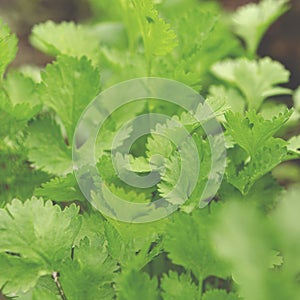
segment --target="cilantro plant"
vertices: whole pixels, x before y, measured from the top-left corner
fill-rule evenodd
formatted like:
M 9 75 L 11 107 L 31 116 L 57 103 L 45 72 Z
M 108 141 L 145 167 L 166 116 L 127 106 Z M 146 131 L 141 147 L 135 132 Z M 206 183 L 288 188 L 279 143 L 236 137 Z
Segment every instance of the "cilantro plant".
M 265 32 L 289 7 L 289 0 L 265 0 L 239 8 L 236 12 L 225 13 L 215 1 L 88 0 L 94 15 L 87 24 L 45 22 L 34 26 L 30 38 L 31 45 L 54 58 L 52 62 L 42 69 L 35 66 L 23 66 L 18 69 L 7 68 L 16 56 L 18 40 L 7 25 L 0 21 L 0 268 L 0 291 L 5 299 L 82 300 L 106 299 L 137 300 L 144 299 L 249 300 L 300 299 L 299 187 L 279 185 L 279 180 L 291 175 L 284 165 L 300 159 L 300 137 L 292 134 L 300 123 L 300 89 L 295 92 L 281 85 L 288 83 L 290 74 L 282 64 L 269 57 L 258 57 L 257 49 Z M 100 212 L 84 197 L 73 172 L 72 145 L 83 143 L 86 136 L 74 137 L 75 128 L 83 111 L 99 93 L 125 80 L 146 76 L 162 77 L 182 82 L 203 96 L 223 129 L 226 149 L 226 167 L 217 162 L 214 172 L 221 186 L 215 195 L 202 195 L 207 183 L 216 178 L 210 178 L 212 147 L 221 147 L 217 139 L 212 145 L 199 120 L 188 111 L 159 99 L 144 99 L 124 105 L 109 115 L 100 130 L 95 145 L 97 171 L 113 194 L 131 203 L 151 203 L 162 197 L 168 202 L 178 206 L 176 211 L 167 217 L 154 222 L 137 224 L 121 222 Z M 137 125 L 125 125 L 136 116 L 159 112 L 169 117 L 169 121 L 154 125 L 149 133 L 134 141 L 122 170 L 116 172 L 111 153 L 116 151 L 130 138 Z M 196 187 L 191 191 L 189 173 L 177 186 L 183 162 L 179 156 L 187 148 L 187 138 L 173 122 L 179 122 L 195 144 L 201 165 L 196 180 Z M 129 170 L 143 177 L 153 171 L 159 180 L 155 185 L 145 188 L 133 187 L 122 181 L 119 174 Z M 282 96 L 294 97 L 294 107 L 286 105 Z M 202 103 L 195 110 L 199 119 L 206 112 Z M 192 159 L 186 163 L 190 171 L 196 171 Z M 116 144 L 113 139 L 121 129 L 123 133 Z M 199 208 L 199 200 L 207 202 L 204 208 Z M 223 166 L 226 170 L 223 179 L 220 174 Z M 105 201 L 112 200 L 107 192 Z M 86 173 L 88 166 L 81 166 Z M 119 156 L 121 163 L 126 158 Z

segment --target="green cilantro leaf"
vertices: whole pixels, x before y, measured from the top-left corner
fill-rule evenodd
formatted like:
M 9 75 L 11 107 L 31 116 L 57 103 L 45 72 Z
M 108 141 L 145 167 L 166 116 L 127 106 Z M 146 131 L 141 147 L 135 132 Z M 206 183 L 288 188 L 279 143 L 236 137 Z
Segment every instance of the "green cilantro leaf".
M 129 137 L 133 127 L 130 122 L 140 113 L 144 110 L 145 106 L 145 101 L 134 101 L 118 108 L 119 109 L 114 110 L 104 122 L 99 131 L 96 141 L 96 156 L 100 157 L 104 154 L 106 154 L 122 145 L 125 140 Z M 117 139 L 116 137 L 116 133 L 119 133 Z M 103 105 L 102 109 L 105 110 L 105 106 Z M 118 132 L 121 131 L 122 135 Z M 95 126 L 92 123 L 91 126 Z
M 245 101 L 241 94 L 235 89 L 231 88 L 226 88 L 225 86 L 221 86 L 212 85 L 209 89 L 209 93 L 208 98 L 218 99 L 224 103 L 225 103 L 225 107 L 229 107 L 231 111 L 243 113 L 245 109 Z
M 270 227 L 265 218 L 249 205 L 242 203 L 231 202 L 229 205 L 225 205 L 221 211 L 221 215 L 219 217 L 219 221 L 211 231 L 214 238 L 214 243 L 217 245 L 216 250 L 221 256 L 231 263 L 233 272 L 234 278 L 240 285 L 244 296 L 248 295 L 247 299 L 271 299 L 261 295 L 261 281 L 261 276 L 265 276 L 265 272 L 268 272 L 269 263 L 271 256 L 270 242 L 272 238 Z M 252 290 L 250 290 L 250 281 L 252 286 Z M 253 289 L 253 285 L 258 288 Z M 251 292 L 252 297 L 249 296 Z
M 219 196 L 222 201 L 243 201 L 250 203 L 258 208 L 262 211 L 268 213 L 271 211 L 273 211 L 279 201 L 280 197 L 282 196 L 283 188 L 274 178 L 270 173 L 268 173 L 262 177 L 257 180 L 249 191 L 246 195 L 242 195 L 240 191 L 235 187 L 224 180 L 218 193 Z
M 29 260 L 25 260 L 19 257 L 4 253 L 0 253 L 0 265 L 2 270 L 5 270 L 5 272 L 1 272 L 0 277 L 0 285 L 5 287 L 3 290 L 5 294 L 12 293 L 16 291 L 27 290 L 33 287 L 36 283 L 39 277 L 40 268 L 41 268 L 39 264 L 33 261 Z M 27 271 L 30 270 L 30 272 Z
M 270 120 L 266 120 L 259 114 L 253 110 L 246 113 L 246 116 L 244 117 L 238 113 L 228 112 L 225 116 L 227 122 L 225 125 L 227 132 L 239 146 L 228 151 L 228 167 L 226 172 L 228 181 L 240 190 L 243 194 L 247 194 L 255 181 L 272 170 L 276 166 L 282 162 L 289 159 L 287 148 L 287 142 L 281 139 L 272 137 L 283 125 L 288 120 L 292 113 L 292 110 L 287 110 Z
M 133 6 L 136 16 L 143 41 L 145 52 L 146 59 L 148 66 L 148 75 L 152 74 L 151 73 L 151 67 L 152 61 L 155 56 L 163 56 L 167 54 L 173 50 L 177 45 L 176 34 L 171 28 L 169 24 L 165 22 L 165 20 L 159 17 L 158 13 L 155 9 L 152 0 L 131 0 L 130 2 Z
M 59 300 L 62 298 L 60 297 L 59 292 L 55 283 L 51 276 L 43 276 L 39 278 L 39 279 L 36 286 L 32 289 L 25 293 L 18 293 L 18 298 L 16 299 L 23 300 L 37 300 L 41 299 L 46 300 Z
M 260 111 L 261 115 L 266 119 L 272 119 L 275 115 L 279 115 L 280 113 L 284 113 L 287 109 L 287 105 L 283 103 L 277 103 L 271 99 L 269 99 L 262 104 Z M 293 119 L 296 112 L 297 111 L 293 111 L 293 113 L 288 121 L 286 125 L 288 126 L 288 125 Z
M 289 6 L 288 7 L 289 0 L 261 0 L 259 4 L 251 3 L 241 7 L 232 15 L 232 23 L 234 32 L 239 36 L 246 42 L 247 48 L 250 54 L 254 55 L 264 34 L 270 25 L 283 14 L 288 10 Z
M 4 90 L 0 90 L 0 116 L 1 120 L 0 135 L 1 138 L 8 137 L 15 139 L 16 133 L 24 129 L 29 121 L 39 112 L 41 107 L 38 105 L 32 105 L 26 102 L 13 105 L 11 101 L 8 97 Z
M 113 184 L 112 183 L 109 187 L 110 191 L 115 195 L 116 195 L 122 199 L 123 199 L 130 202 L 137 203 L 149 203 L 151 199 L 147 199 L 146 195 L 142 193 L 137 193 L 133 190 L 126 192 L 123 188 L 117 187 Z
M 265 143 L 287 122 L 291 115 L 293 111 L 291 110 L 286 110 L 282 113 L 270 120 L 266 120 L 259 114 L 252 110 L 246 113 L 245 117 L 238 113 L 234 113 L 230 111 L 225 114 L 226 122 L 225 124 L 226 130 L 233 138 L 236 143 L 246 150 L 249 155 L 253 156 L 258 149 L 264 146 Z
M 174 149 L 174 146 L 170 140 L 165 136 L 164 136 L 157 134 L 152 134 L 147 140 L 146 146 L 147 150 L 146 153 L 152 164 L 157 164 L 159 167 L 161 159 L 170 157 L 170 156 Z
M 30 161 L 34 164 L 34 166 L 47 172 L 51 174 L 60 175 L 64 175 L 71 172 L 73 168 L 72 167 L 71 148 L 65 142 L 62 135 L 60 126 L 53 120 L 49 118 L 45 118 L 43 119 L 39 119 L 30 125 L 29 130 L 28 129 L 29 134 L 26 140 L 26 144 L 29 150 L 28 156 Z
M 146 266 L 151 260 L 162 252 L 162 243 L 160 236 L 164 231 L 165 227 L 168 223 L 168 219 L 166 219 L 150 223 L 133 224 L 120 222 L 109 218 L 109 222 L 105 224 L 105 229 L 108 245 L 108 250 L 111 256 L 118 261 L 122 268 L 127 270 L 132 269 L 140 270 Z
M 25 76 L 25 77 L 30 78 L 36 83 L 40 83 L 41 81 L 41 68 L 37 66 L 30 64 L 24 64 L 18 68 L 18 71 Z
M 0 90 L 0 116 L 3 122 L 0 131 L 0 136 L 9 136 L 13 140 L 15 140 L 15 134 L 19 131 L 25 129 L 28 122 L 31 119 L 40 111 L 42 107 L 39 102 L 36 92 L 36 86 L 34 82 L 29 78 L 25 76 L 18 72 L 10 72 L 3 81 L 2 84 L 3 89 Z
M 217 245 L 216 250 L 222 258 L 229 262 L 233 273 L 233 277 L 236 282 L 239 293 L 245 299 L 256 299 L 260 300 L 273 299 L 298 299 L 300 294 L 299 284 L 295 279 L 299 271 L 300 266 L 298 257 L 300 246 L 298 237 L 299 233 L 299 188 L 288 190 L 281 198 L 281 202 L 276 209 L 267 217 L 250 204 L 234 202 L 228 203 L 223 207 L 218 218 L 219 222 L 211 228 L 213 238 L 213 242 Z M 274 268 L 274 265 L 281 266 L 280 268 Z
M 228 276 L 228 271 L 226 265 L 215 255 L 214 246 L 210 241 L 210 237 L 207 230 L 215 221 L 214 213 L 209 214 L 207 209 L 195 209 L 191 215 L 181 212 L 174 215 L 173 220 L 166 228 L 166 234 L 164 244 L 169 257 L 173 263 L 183 266 L 188 270 L 191 270 L 200 282 L 210 275 L 218 276 L 223 278 Z
M 26 76 L 19 72 L 9 72 L 6 77 L 4 81 L 3 86 L 13 105 L 25 103 L 33 107 L 40 104 L 36 90 L 37 86 L 35 82 L 31 78 Z
M 158 300 L 159 298 L 157 287 L 157 279 L 155 278 L 150 279 L 150 277 L 146 273 L 133 270 L 125 273 L 122 273 L 118 279 L 117 284 L 118 295 L 117 300 L 138 300 L 142 299 L 149 300 Z
M 55 24 L 52 20 L 47 22 L 40 24 L 34 26 L 30 38 L 32 45 L 43 52 L 54 56 L 63 55 L 78 57 L 86 56 L 95 63 L 98 63 L 99 57 L 99 42 L 95 36 L 88 30 L 84 26 L 76 24 L 72 22 L 63 22 L 59 24 Z
M 73 259 L 69 258 L 61 265 L 59 280 L 67 299 L 81 300 L 82 299 L 96 299 L 100 297 L 102 299 L 112 299 L 114 295 L 114 291 L 112 287 L 112 283 L 115 276 L 114 272 L 117 268 L 116 263 L 108 256 L 108 252 L 105 246 L 105 240 L 97 238 L 90 240 L 86 238 L 81 241 L 80 245 L 75 247 L 73 251 Z
M 64 202 L 75 201 L 75 200 L 84 202 L 86 199 L 81 192 L 79 188 L 75 177 L 73 173 L 69 173 L 64 177 L 56 177 L 45 183 L 43 183 L 41 187 L 35 190 L 35 196 L 42 197 L 46 199 L 52 199 L 57 202 Z
M 236 60 L 230 59 L 214 64 L 211 70 L 215 76 L 237 87 L 245 98 L 249 109 L 254 109 L 259 110 L 264 100 L 269 97 L 278 95 L 291 94 L 290 89 L 283 88 L 276 86 L 279 84 L 288 82 L 290 73 L 285 69 L 283 65 L 276 61 L 271 60 L 268 56 L 257 61 L 244 58 L 234 59 Z
M 24 146 L 24 138 L 18 137 L 17 141 L 12 145 L 10 140 L 10 145 L 6 144 L 2 145 L 0 144 L 0 170 L 1 168 L 0 177 L 0 207 L 4 206 L 14 198 L 25 200 L 32 196 L 34 191 L 35 187 L 39 186 L 42 182 L 49 180 L 49 178 L 47 174 L 38 170 L 33 169 L 28 163 L 27 152 L 26 148 Z
M 268 57 L 259 59 L 255 53 L 266 30 L 288 7 L 288 0 L 261 0 L 259 4 L 250 4 L 238 9 L 236 13 L 227 14 L 216 1 L 175 0 L 88 0 L 94 16 L 85 26 L 66 21 L 58 24 L 51 21 L 34 25 L 30 39 L 33 46 L 56 59 L 45 67 L 23 66 L 16 71 L 6 71 L 17 52 L 17 39 L 0 20 L 0 298 L 27 300 L 161 299 L 230 300 L 249 300 L 300 299 L 299 190 L 287 188 L 291 184 L 298 185 L 299 175 L 294 160 L 300 157 L 300 137 L 290 135 L 298 123 L 300 114 L 300 89 L 293 94 L 295 110 L 288 110 L 286 104 L 277 104 L 273 96 L 290 95 L 291 91 L 281 85 L 287 83 L 290 75 L 284 66 Z M 206 100 L 189 111 L 161 99 L 139 99 L 110 112 L 111 102 L 100 103 L 93 119 L 87 121 L 76 136 L 76 144 L 83 147 L 83 154 L 93 146 L 96 168 L 82 162 L 75 175 L 73 171 L 72 150 L 75 129 L 84 110 L 102 90 L 122 81 L 145 76 L 165 77 L 185 83 L 197 92 L 202 91 Z M 97 124 L 99 114 L 107 117 L 99 130 L 95 145 L 85 142 L 90 130 Z M 215 117 L 225 129 L 224 137 L 216 130 L 209 134 L 199 119 L 210 124 Z M 145 118 L 142 125 L 135 117 L 151 113 L 169 116 L 166 122 L 154 124 L 151 117 Z M 153 218 L 159 217 L 161 212 L 169 213 L 170 204 L 178 210 L 159 221 L 149 222 L 149 212 L 154 213 Z M 128 223 L 117 220 L 128 218 L 128 206 L 136 207 L 136 212 Z M 135 131 L 140 132 L 141 127 L 149 129 L 148 133 L 133 140 Z M 140 179 L 153 185 L 145 188 L 138 184 Z M 150 210 L 142 213 L 138 208 L 142 204 Z M 278 138 L 287 133 L 289 140 Z M 77 183 L 78 178 L 82 180 L 80 189 Z M 130 176 L 134 171 L 139 178 Z M 120 206 L 119 197 L 125 201 Z M 161 197 L 161 205 L 155 202 Z
M 203 7 L 199 6 L 194 9 L 190 10 L 180 18 L 176 18 L 176 20 L 174 20 L 176 32 L 178 37 L 178 46 L 177 50 L 181 58 L 185 59 L 194 55 L 203 47 L 205 47 L 205 43 L 211 35 L 218 20 L 215 12 L 207 11 L 203 11 Z M 193 34 L 188 35 L 186 34 L 190 29 L 190 25 L 192 22 L 194 25 L 193 30 Z
M 298 154 L 300 154 L 300 135 L 292 137 L 288 141 L 288 150 L 289 150 Z
M 42 73 L 42 81 L 39 92 L 42 102 L 54 110 L 60 118 L 65 128 L 69 144 L 72 144 L 73 136 L 75 128 L 81 114 L 86 107 L 98 94 L 100 90 L 100 84 L 99 71 L 91 65 L 91 62 L 85 57 L 80 59 L 64 56 L 60 56 L 54 63 L 47 66 L 44 73 Z
M 295 187 L 285 192 L 276 210 L 273 214 L 272 223 L 275 228 L 275 232 L 277 233 L 275 241 L 280 245 L 278 250 L 280 250 L 282 254 L 283 258 L 283 264 L 285 268 L 282 272 L 286 272 L 290 274 L 291 277 L 287 277 L 285 278 L 292 278 L 298 274 L 300 266 L 299 257 L 298 259 L 297 253 L 299 253 L 300 245 L 299 239 L 297 237 L 299 234 L 299 224 L 300 226 L 299 217 L 300 202 L 299 199 L 299 187 Z M 300 290 L 298 286 L 293 287 L 297 287 L 298 297 L 300 293 Z M 290 283 L 293 285 L 293 282 Z
M 243 195 L 247 194 L 250 190 L 255 182 L 263 176 L 269 172 L 279 164 L 284 161 L 288 159 L 287 152 L 287 144 L 284 140 L 272 138 L 265 142 L 264 141 L 264 146 L 257 149 L 254 155 L 253 154 L 249 160 L 249 156 L 245 155 L 245 151 L 237 147 L 233 150 L 228 152 L 228 157 L 229 161 L 228 166 L 226 172 L 228 182 L 232 184 L 240 190 Z
M 51 275 L 55 271 L 59 271 L 62 260 L 69 255 L 76 236 L 79 230 L 81 222 L 78 216 L 78 209 L 74 204 L 63 211 L 57 206 L 53 206 L 51 201 L 45 202 L 41 199 L 33 198 L 22 203 L 18 200 L 13 200 L 12 203 L 7 205 L 5 209 L 0 209 L 0 236 L 1 242 L 0 246 L 1 264 L 1 269 L 5 268 L 11 275 L 11 280 L 9 285 L 4 288 L 4 293 L 14 292 L 19 289 L 26 291 L 35 286 L 39 277 L 47 274 Z M 6 282 L 0 282 L 1 286 Z M 11 253 L 16 255 L 7 255 Z M 18 274 L 18 277 L 13 276 Z
M 208 139 L 204 139 L 195 132 L 192 136 L 194 142 L 197 148 L 197 156 L 191 158 L 190 145 L 191 141 L 180 143 L 180 152 L 175 152 L 166 162 L 164 166 L 165 168 L 161 175 L 161 181 L 158 185 L 158 190 L 160 195 L 172 203 L 180 205 L 182 210 L 190 211 L 196 207 L 211 199 L 215 194 L 216 192 L 214 188 L 217 182 L 221 180 L 220 176 L 225 168 L 223 156 L 225 151 L 223 143 L 223 139 L 218 136 L 209 136 Z M 215 153 L 214 169 L 212 169 L 212 158 L 211 149 L 219 149 L 219 153 Z M 193 191 L 191 185 L 194 181 L 195 185 Z M 192 173 L 197 179 L 191 178 Z M 199 170 L 197 170 L 197 161 L 199 164 Z M 181 167 L 185 162 L 185 168 Z
M 233 56 L 242 54 L 243 51 L 237 40 L 222 20 L 220 8 L 216 8 L 216 3 L 202 3 L 186 11 L 182 8 L 173 18 L 174 28 L 178 37 L 178 47 L 174 49 L 172 55 L 164 56 L 153 69 L 161 76 L 169 77 L 187 84 L 197 90 L 200 90 L 200 81 L 206 87 L 211 80 L 208 76 L 208 72 L 213 64 L 229 55 Z M 185 33 L 190 31 L 190 24 L 193 24 L 193 32 L 190 36 Z M 183 16 L 178 18 L 178 14 Z
M 175 272 L 171 271 L 167 274 L 169 275 L 164 275 L 161 281 L 161 288 L 163 291 L 162 295 L 164 300 L 172 300 L 176 299 L 178 300 L 193 299 L 195 300 L 200 299 L 199 294 L 198 287 L 193 283 L 190 275 L 184 273 L 180 275 L 179 275 Z
M 10 33 L 10 29 L 7 25 L 3 24 L 2 20 L 0 18 L 0 58 L 1 56 L 0 63 L 0 80 L 2 80 L 3 75 L 7 67 L 14 59 L 16 55 L 17 51 L 17 43 L 18 43 L 17 39 L 15 35 Z

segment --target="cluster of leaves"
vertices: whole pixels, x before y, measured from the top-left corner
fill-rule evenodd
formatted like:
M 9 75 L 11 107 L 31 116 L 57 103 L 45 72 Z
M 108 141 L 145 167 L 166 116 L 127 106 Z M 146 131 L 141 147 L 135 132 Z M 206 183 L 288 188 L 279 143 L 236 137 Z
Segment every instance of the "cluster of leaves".
M 257 57 L 256 50 L 265 31 L 288 7 L 288 0 L 263 0 L 258 4 L 249 4 L 227 16 L 214 1 L 161 1 L 155 4 L 153 0 L 89 0 L 95 16 L 86 26 L 65 22 L 56 24 L 50 21 L 34 26 L 29 40 L 36 48 L 54 58 L 45 69 L 29 66 L 7 71 L 17 52 L 17 37 L 0 21 L 0 192 L 0 292 L 9 299 L 69 299 L 152 299 L 247 300 L 300 299 L 299 270 L 299 189 L 293 187 L 286 192 L 274 179 L 272 172 L 279 164 L 300 158 L 300 138 L 295 136 L 288 140 L 282 138 L 285 131 L 299 125 L 300 102 L 299 91 L 295 93 L 295 108 L 288 108 L 284 103 L 278 104 L 278 96 L 291 95 L 292 91 L 278 85 L 289 82 L 289 73 L 284 66 L 268 57 Z M 168 217 L 152 223 L 134 224 L 120 222 L 103 215 L 93 208 L 80 191 L 73 173 L 72 152 L 74 130 L 83 110 L 102 90 L 122 80 L 146 76 L 159 76 L 181 81 L 203 95 L 224 128 L 227 152 L 225 175 L 218 193 L 206 208 L 197 208 L 207 181 L 211 167 L 211 145 L 199 122 L 181 109 L 159 100 L 145 100 L 119 108 L 106 121 L 100 131 L 96 144 L 97 167 L 107 185 L 113 193 L 131 202 L 149 203 L 160 197 L 178 205 L 178 210 Z M 181 162 L 178 149 L 170 140 L 180 143 L 183 152 L 186 142 L 173 122 L 157 125 L 148 136 L 135 141 L 129 154 L 130 169 L 142 176 L 154 170 L 161 180 L 152 188 L 134 189 L 122 182 L 115 171 L 111 157 L 113 138 L 126 122 L 140 114 L 149 112 L 162 113 L 182 124 L 196 144 L 201 165 L 195 189 L 190 191 L 188 174 L 178 189 L 173 189 L 179 179 Z M 130 137 L 134 124 L 119 143 Z M 192 158 L 188 166 L 194 170 Z

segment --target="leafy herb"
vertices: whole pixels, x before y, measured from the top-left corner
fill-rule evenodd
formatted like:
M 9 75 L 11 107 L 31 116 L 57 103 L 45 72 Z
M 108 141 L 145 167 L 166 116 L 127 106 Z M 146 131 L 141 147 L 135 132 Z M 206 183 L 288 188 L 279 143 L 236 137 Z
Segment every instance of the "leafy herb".
M 17 38 L 0 20 L 0 120 L 0 291 L 6 298 L 58 300 L 128 299 L 263 300 L 285 299 L 298 300 L 300 296 L 299 271 L 299 188 L 282 186 L 275 180 L 276 169 L 281 163 L 298 159 L 300 155 L 300 135 L 284 137 L 283 132 L 294 132 L 299 125 L 299 89 L 294 92 L 280 85 L 289 82 L 290 72 L 281 64 L 268 57 L 258 58 L 256 51 L 263 35 L 271 24 L 288 9 L 289 0 L 263 0 L 259 3 L 246 5 L 229 16 L 213 1 L 89 0 L 94 17 L 84 25 L 71 22 L 55 23 L 51 21 L 33 26 L 30 42 L 39 50 L 53 57 L 53 61 L 40 71 L 34 67 L 8 68 L 17 53 Z M 166 218 L 151 223 L 131 224 L 113 219 L 99 212 L 85 198 L 76 181 L 73 169 L 91 170 L 91 165 L 73 166 L 71 145 L 82 146 L 89 134 L 89 122 L 74 142 L 74 132 L 79 118 L 89 103 L 102 91 L 127 79 L 146 76 L 164 77 L 182 82 L 204 96 L 203 103 L 188 111 L 159 99 L 144 99 L 120 107 L 105 120 L 96 140 L 94 161 L 103 181 L 86 182 L 103 188 L 103 198 L 109 202 L 112 194 L 132 204 L 150 206 L 158 199 L 163 198 L 161 211 L 170 204 L 177 209 Z M 139 125 L 128 122 L 135 117 L 151 113 L 167 115 L 167 120 L 149 128 L 149 132 L 135 141 L 125 156 L 121 151 Z M 133 171 L 142 178 L 151 175 L 157 180 L 153 186 L 144 188 L 133 187 L 118 176 Z M 217 134 L 206 134 L 202 121 L 211 122 L 215 116 L 224 130 L 224 140 Z M 273 98 L 294 94 L 294 109 L 282 102 L 277 106 Z M 212 147 L 221 149 L 214 166 L 211 162 L 213 155 Z M 99 113 L 105 113 L 109 105 L 94 112 L 96 121 Z M 195 144 L 195 156 L 189 156 L 189 145 Z M 221 183 L 217 192 L 211 187 L 213 182 Z M 122 135 L 116 144 L 113 139 L 121 129 Z M 114 163 L 121 165 L 116 172 Z M 225 149 L 228 157 L 224 163 Z M 126 215 L 126 210 L 118 212 Z

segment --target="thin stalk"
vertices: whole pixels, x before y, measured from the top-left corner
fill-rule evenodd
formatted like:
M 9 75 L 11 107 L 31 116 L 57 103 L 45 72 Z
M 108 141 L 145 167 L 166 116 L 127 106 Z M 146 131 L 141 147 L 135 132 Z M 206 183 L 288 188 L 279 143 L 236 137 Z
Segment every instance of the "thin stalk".
M 59 279 L 59 272 L 53 272 L 52 274 L 52 278 L 54 281 L 58 290 L 62 300 L 67 300 L 67 299 L 64 292 L 60 282 Z
M 198 284 L 198 299 L 200 300 L 202 298 L 203 286 L 203 280 L 200 276 L 198 279 L 199 283 Z

